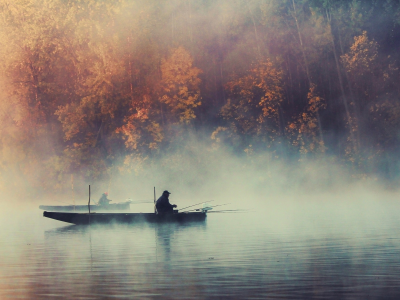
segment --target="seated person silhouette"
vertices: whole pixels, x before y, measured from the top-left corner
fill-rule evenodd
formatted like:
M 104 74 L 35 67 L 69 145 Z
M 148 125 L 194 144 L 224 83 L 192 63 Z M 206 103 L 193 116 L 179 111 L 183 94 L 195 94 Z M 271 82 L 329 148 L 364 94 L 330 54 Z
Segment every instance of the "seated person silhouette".
M 108 195 L 108 192 L 104 192 L 98 202 L 99 205 L 109 205 L 109 202 L 113 200 L 109 200 L 107 197 Z
M 175 211 L 172 209 L 177 207 L 177 205 L 169 203 L 169 196 L 171 193 L 166 190 L 167 191 L 164 191 L 162 195 L 156 202 L 156 212 L 159 214 L 167 214 L 172 213 Z

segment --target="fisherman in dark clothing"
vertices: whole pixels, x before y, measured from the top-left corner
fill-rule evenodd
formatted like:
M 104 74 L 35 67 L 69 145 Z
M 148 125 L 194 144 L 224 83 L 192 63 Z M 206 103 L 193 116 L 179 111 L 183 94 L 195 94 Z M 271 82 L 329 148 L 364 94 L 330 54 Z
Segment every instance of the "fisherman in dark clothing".
M 104 192 L 98 202 L 99 205 L 109 205 L 109 202 L 113 200 L 109 200 L 107 197 L 108 195 L 108 192 Z
M 156 202 L 156 210 L 158 214 L 162 214 L 173 213 L 173 208 L 175 208 L 178 206 L 174 204 L 173 205 L 169 203 L 169 196 L 171 193 L 167 191 L 164 191 L 162 195 Z

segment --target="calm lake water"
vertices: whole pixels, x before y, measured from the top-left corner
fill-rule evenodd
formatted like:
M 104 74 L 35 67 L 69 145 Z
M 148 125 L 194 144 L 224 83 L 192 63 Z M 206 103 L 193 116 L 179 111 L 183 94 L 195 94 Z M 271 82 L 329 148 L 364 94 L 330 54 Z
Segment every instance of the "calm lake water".
M 397 201 L 348 203 L 344 200 L 341 204 L 310 202 L 294 203 L 283 203 L 240 213 L 210 213 L 205 222 L 184 225 L 176 224 L 150 225 L 146 224 L 103 226 L 75 226 L 44 218 L 40 209 L 22 212 L 3 211 L 1 215 L 0 249 L 0 299 L 239 299 L 400 299 L 400 207 Z

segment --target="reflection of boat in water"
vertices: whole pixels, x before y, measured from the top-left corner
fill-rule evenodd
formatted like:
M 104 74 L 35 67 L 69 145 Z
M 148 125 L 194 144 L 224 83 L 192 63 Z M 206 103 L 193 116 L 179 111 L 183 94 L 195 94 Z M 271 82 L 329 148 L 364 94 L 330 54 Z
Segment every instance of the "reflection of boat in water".
M 90 211 L 105 211 L 126 210 L 130 210 L 130 205 L 132 202 L 130 199 L 129 201 L 104 205 L 90 205 Z M 80 205 L 52 206 L 42 205 L 38 207 L 43 210 L 50 211 L 58 212 L 71 211 L 88 211 L 88 205 Z
M 80 225 L 95 224 L 124 223 L 131 223 L 146 222 L 153 223 L 176 222 L 195 222 L 204 221 L 206 217 L 206 211 L 194 212 L 187 212 L 168 214 L 144 213 L 84 213 L 50 212 L 44 211 L 43 216 L 49 218 L 69 223 Z

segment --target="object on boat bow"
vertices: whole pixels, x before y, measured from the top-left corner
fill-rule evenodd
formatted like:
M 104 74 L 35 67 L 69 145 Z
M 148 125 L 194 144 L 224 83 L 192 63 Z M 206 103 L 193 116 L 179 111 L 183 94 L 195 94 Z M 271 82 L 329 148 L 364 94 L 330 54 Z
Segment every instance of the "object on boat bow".
M 90 210 L 93 211 L 117 211 L 117 210 L 121 211 L 130 210 L 130 205 L 132 202 L 130 199 L 129 201 L 104 205 L 90 205 Z M 88 205 L 78 205 L 54 206 L 40 205 L 39 208 L 43 210 L 56 212 L 79 211 L 83 212 L 83 211 L 87 212 L 88 210 Z

